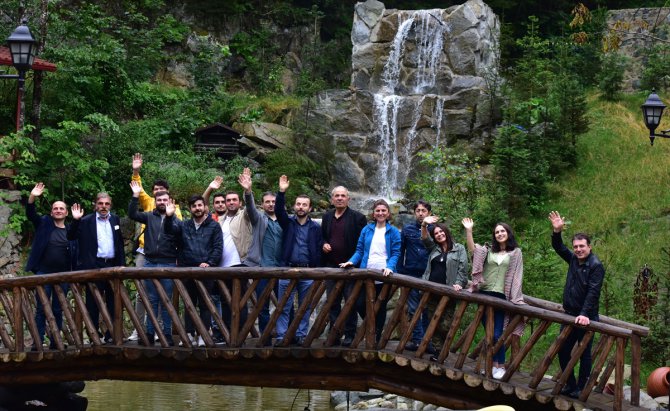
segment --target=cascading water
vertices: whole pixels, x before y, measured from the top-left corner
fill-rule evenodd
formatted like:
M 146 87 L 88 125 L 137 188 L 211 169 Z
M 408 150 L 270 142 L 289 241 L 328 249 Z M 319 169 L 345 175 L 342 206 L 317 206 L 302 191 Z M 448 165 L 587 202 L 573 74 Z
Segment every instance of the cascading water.
M 432 127 L 437 133 L 435 145 L 439 144 L 444 100 L 439 95 L 435 95 L 437 76 L 440 70 L 444 43 L 444 35 L 448 30 L 446 24 L 442 21 L 441 10 L 419 10 L 398 15 L 398 28 L 392 43 L 388 59 L 384 67 L 381 77 L 383 84 L 374 96 L 374 114 L 375 132 L 379 140 L 379 153 L 381 160 L 379 175 L 379 194 L 388 199 L 397 199 L 407 180 L 418 132 L 418 126 L 423 116 L 423 106 L 429 100 L 434 103 Z M 408 54 L 413 54 L 411 60 L 415 62 L 416 67 L 407 68 L 403 63 Z M 409 112 L 411 107 L 411 118 L 401 122 L 402 113 Z M 412 87 L 401 87 L 401 83 L 409 84 Z M 408 77 L 401 82 L 401 76 Z

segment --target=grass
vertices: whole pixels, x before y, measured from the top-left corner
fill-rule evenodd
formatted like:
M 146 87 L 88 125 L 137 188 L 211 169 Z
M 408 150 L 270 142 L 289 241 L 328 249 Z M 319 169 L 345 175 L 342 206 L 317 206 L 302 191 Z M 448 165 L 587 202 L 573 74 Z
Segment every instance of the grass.
M 590 131 L 579 137 L 576 166 L 572 170 L 550 185 L 550 194 L 545 211 L 557 210 L 570 221 L 563 238 L 566 242 L 572 234 L 582 231 L 591 234 L 593 250 L 605 264 L 606 277 L 601 298 L 601 314 L 640 324 L 644 321 L 635 315 L 633 308 L 633 292 L 638 273 L 647 263 L 659 279 L 670 271 L 661 249 L 668 247 L 668 235 L 670 229 L 670 141 L 657 138 L 653 146 L 649 144 L 648 131 L 643 123 L 640 106 L 646 100 L 646 93 L 623 95 L 619 102 L 603 102 L 593 95 L 589 100 Z M 550 242 L 550 226 L 545 216 L 537 216 L 519 235 L 524 252 L 524 293 L 560 303 L 567 266 L 552 253 Z M 649 372 L 661 364 L 644 363 L 642 369 L 643 385 Z M 558 330 L 550 329 L 546 339 L 549 344 Z M 667 120 L 659 129 L 670 128 Z

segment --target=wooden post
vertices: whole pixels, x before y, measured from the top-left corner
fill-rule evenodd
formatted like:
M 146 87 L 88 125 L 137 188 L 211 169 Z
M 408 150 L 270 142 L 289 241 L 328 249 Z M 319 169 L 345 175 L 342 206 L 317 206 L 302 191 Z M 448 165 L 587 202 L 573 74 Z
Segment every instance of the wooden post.
M 22 305 L 22 288 L 14 287 L 12 291 L 13 291 L 13 301 L 14 313 L 13 311 L 15 338 L 15 352 L 20 352 L 24 351 L 25 345 L 23 331 Z
M 639 406 L 640 398 L 640 378 L 641 356 L 641 340 L 639 334 L 633 333 L 631 337 L 631 361 L 632 359 L 631 368 L 631 404 L 635 406 Z
M 120 279 L 113 279 L 112 282 L 112 287 L 114 294 L 114 310 L 112 322 L 113 324 L 113 330 L 112 334 L 114 341 L 115 345 L 119 346 L 123 344 L 124 333 L 123 326 L 123 308 L 121 294 L 121 287 L 125 287 Z
M 376 297 L 376 291 L 374 281 L 373 279 L 366 280 L 366 312 L 365 319 L 366 323 L 365 334 L 365 348 L 372 351 L 375 347 L 376 341 L 375 342 L 376 330 L 374 304 Z
M 615 387 L 613 407 L 614 411 L 621 411 L 623 408 L 623 402 L 624 398 L 623 393 L 623 387 L 624 383 L 623 379 L 625 355 L 625 342 L 624 338 L 617 338 L 615 362 Z

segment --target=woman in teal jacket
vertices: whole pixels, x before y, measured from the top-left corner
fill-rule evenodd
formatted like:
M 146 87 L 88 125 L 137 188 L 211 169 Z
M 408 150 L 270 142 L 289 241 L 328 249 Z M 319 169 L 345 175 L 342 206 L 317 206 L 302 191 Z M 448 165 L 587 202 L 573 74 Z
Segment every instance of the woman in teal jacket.
M 390 209 L 386 200 L 380 199 L 373 204 L 373 222 L 364 227 L 358 241 L 355 254 L 346 262 L 339 265 L 343 268 L 355 266 L 372 270 L 380 270 L 383 276 L 389 276 L 394 272 L 400 256 L 401 238 L 399 230 L 390 224 Z M 386 306 L 389 299 L 383 299 L 375 318 L 377 339 L 379 341 L 386 318 Z M 361 317 L 365 317 L 365 293 L 360 293 L 359 296 L 357 309 Z M 375 285 L 377 297 L 379 297 L 383 284 L 377 281 Z

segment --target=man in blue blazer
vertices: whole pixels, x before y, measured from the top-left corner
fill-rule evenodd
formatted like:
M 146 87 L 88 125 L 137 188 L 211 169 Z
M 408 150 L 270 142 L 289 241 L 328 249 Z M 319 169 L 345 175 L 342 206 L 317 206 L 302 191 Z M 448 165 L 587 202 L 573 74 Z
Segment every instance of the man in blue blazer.
M 78 204 L 74 204 L 71 208 L 73 220 L 67 231 L 68 240 L 79 240 L 79 251 L 76 270 L 105 268 L 125 265 L 124 245 L 120 227 L 120 220 L 118 216 L 111 214 L 112 200 L 109 194 L 103 192 L 98 194 L 95 201 L 95 213 L 84 216 L 84 209 Z M 114 316 L 114 296 L 110 283 L 105 281 L 96 281 L 95 284 L 106 301 L 106 306 L 110 316 Z M 99 326 L 99 318 L 100 310 L 89 287 L 86 291 L 86 307 L 94 325 Z M 112 343 L 111 330 L 107 330 L 104 336 L 106 342 Z

